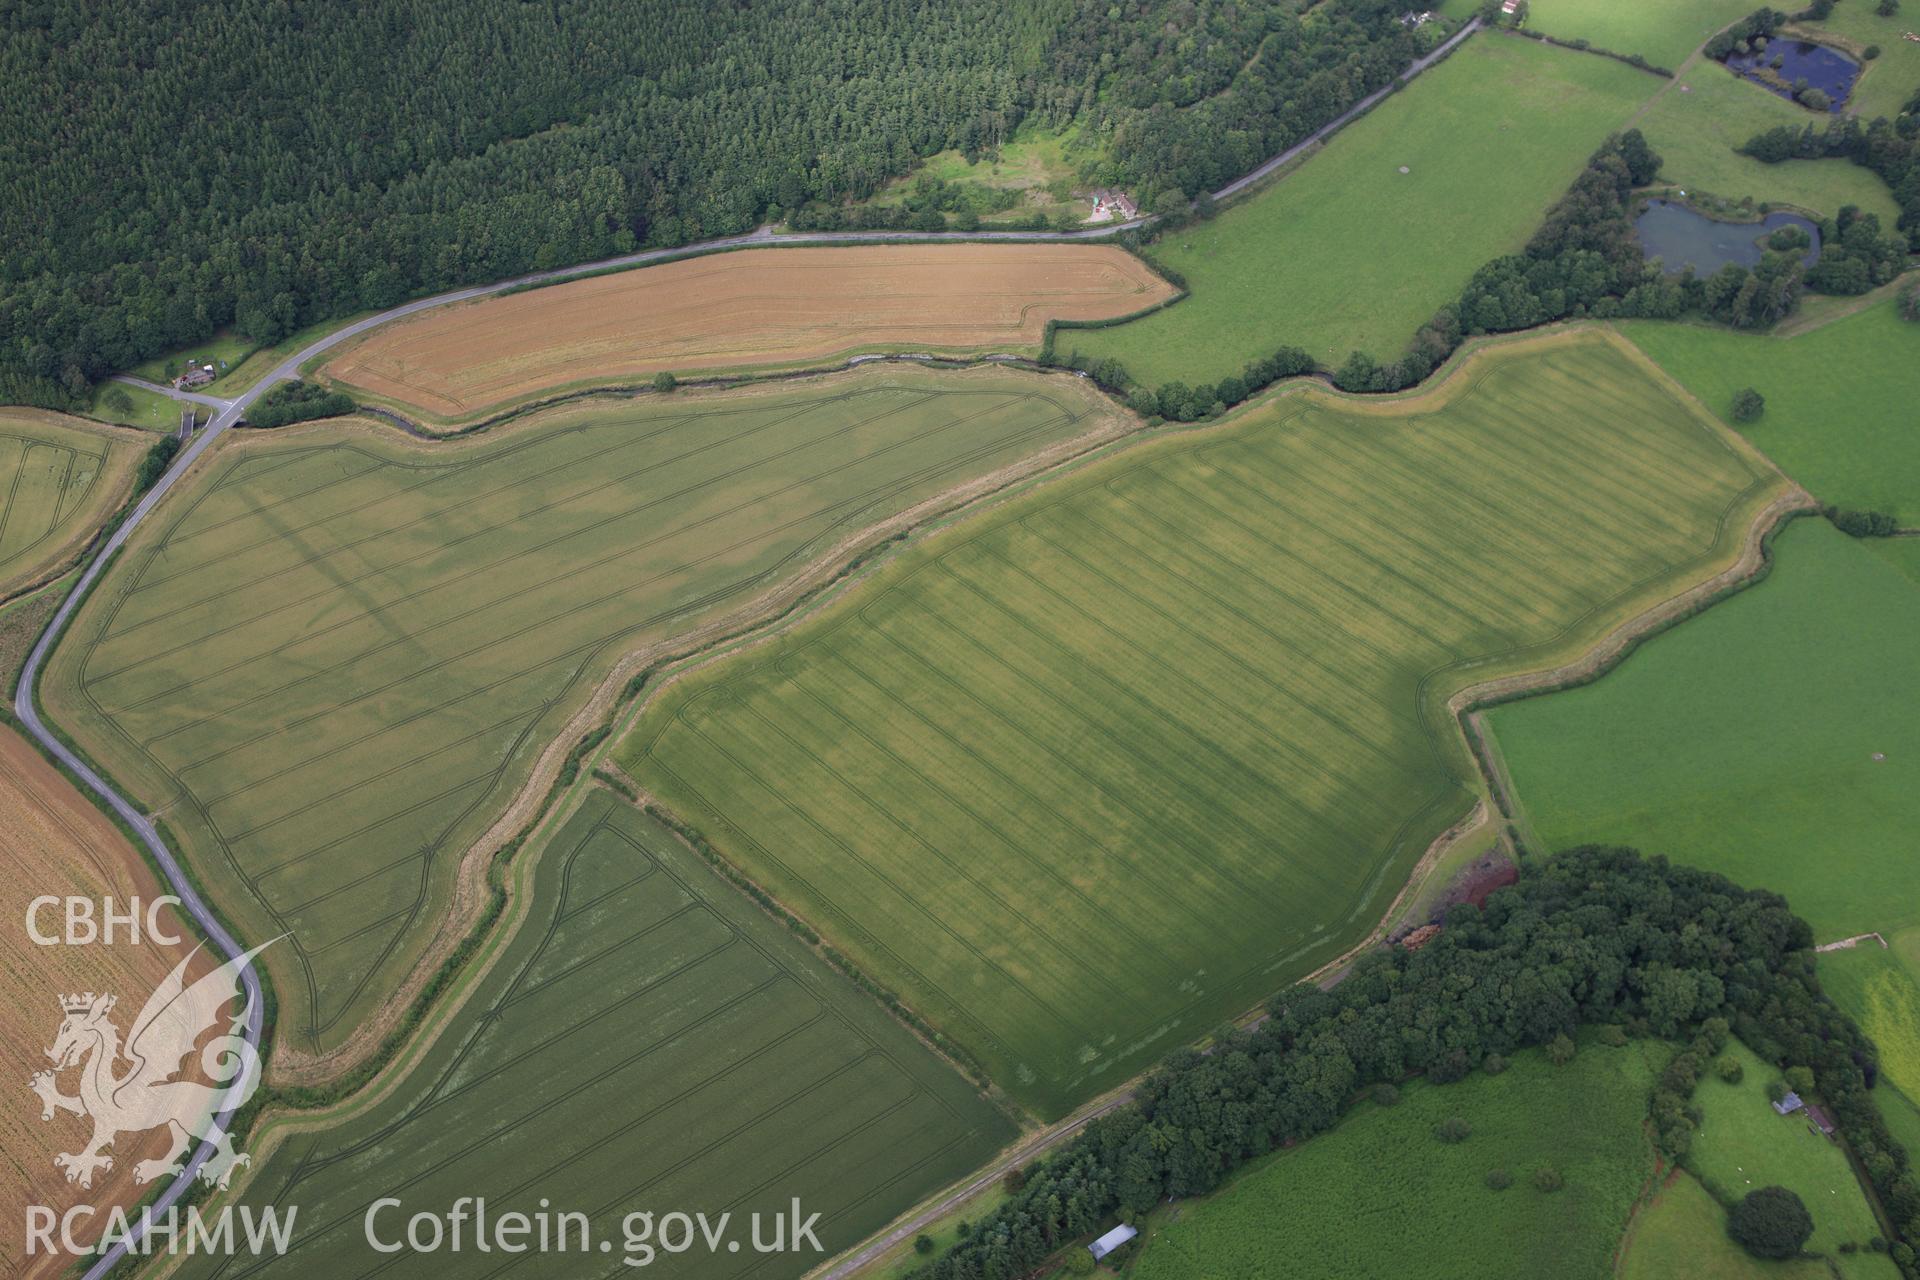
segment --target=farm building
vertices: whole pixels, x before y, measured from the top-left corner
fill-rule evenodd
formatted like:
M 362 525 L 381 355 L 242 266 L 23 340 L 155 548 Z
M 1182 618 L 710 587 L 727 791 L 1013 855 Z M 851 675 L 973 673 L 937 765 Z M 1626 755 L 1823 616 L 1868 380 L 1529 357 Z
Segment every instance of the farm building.
M 1829 1114 L 1820 1105 L 1808 1105 L 1805 1110 L 1813 1128 L 1823 1135 L 1831 1137 L 1835 1130 L 1835 1123 Z
M 1802 1108 L 1803 1104 L 1797 1093 L 1789 1091 L 1780 1099 L 1772 1103 L 1773 1107 L 1777 1113 L 1784 1116 L 1792 1113 Z
M 1501 7 L 1501 14 L 1508 16 L 1513 16 L 1519 9 L 1521 0 L 1503 0 Z
M 1137 215 L 1137 205 L 1126 193 L 1102 189 L 1094 193 L 1093 211 L 1089 221 L 1130 220 Z
M 174 380 L 174 386 L 178 389 L 186 390 L 206 385 L 212 382 L 216 376 L 213 364 L 189 364 L 185 372 Z
M 1123 1223 L 1099 1237 L 1087 1247 L 1096 1262 L 1103 1260 L 1117 1249 L 1135 1238 L 1138 1234 L 1136 1228 Z

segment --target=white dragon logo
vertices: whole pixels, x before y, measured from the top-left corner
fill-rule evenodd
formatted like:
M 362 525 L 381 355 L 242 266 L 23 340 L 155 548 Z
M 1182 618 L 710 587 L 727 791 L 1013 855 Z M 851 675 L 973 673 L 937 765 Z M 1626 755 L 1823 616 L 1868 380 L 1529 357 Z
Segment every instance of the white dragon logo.
M 118 1027 L 108 1019 L 117 999 L 108 993 L 61 996 L 64 1018 L 48 1055 L 55 1067 L 34 1074 L 29 1085 L 43 1102 L 43 1122 L 62 1110 L 93 1118 L 93 1137 L 82 1151 L 54 1156 L 69 1182 L 90 1188 L 96 1170 L 112 1170 L 113 1160 L 105 1151 L 121 1133 L 136 1133 L 167 1126 L 173 1145 L 163 1158 L 136 1163 L 133 1176 L 140 1185 L 183 1170 L 191 1138 L 212 1141 L 216 1150 L 198 1171 L 203 1182 L 225 1188 L 235 1168 L 249 1163 L 251 1158 L 234 1150 L 230 1137 L 215 1121 L 227 1097 L 236 1108 L 252 1095 L 260 1079 L 259 1054 L 241 1033 L 252 1011 L 251 1003 L 230 1021 L 229 1029 L 208 1042 L 198 1055 L 202 1069 L 214 1084 L 174 1079 L 202 1036 L 219 1022 L 223 1010 L 243 993 L 238 976 L 267 943 L 232 960 L 189 985 L 184 976 L 195 955 L 189 954 L 151 995 L 133 1023 L 123 1048 Z M 62 1095 L 56 1074 L 80 1066 L 79 1096 Z M 122 1057 L 130 1064 L 116 1075 Z

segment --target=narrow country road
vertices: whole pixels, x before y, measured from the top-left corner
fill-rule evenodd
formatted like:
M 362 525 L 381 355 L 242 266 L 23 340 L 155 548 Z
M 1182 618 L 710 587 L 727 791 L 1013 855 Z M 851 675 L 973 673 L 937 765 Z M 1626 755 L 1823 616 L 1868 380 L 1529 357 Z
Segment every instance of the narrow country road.
M 873 242 L 1003 241 L 1012 242 L 1069 242 L 1101 239 L 1151 224 L 1153 216 L 1074 231 L 1000 231 L 950 232 L 851 231 L 775 234 L 770 227 L 690 245 L 644 251 L 452 291 L 408 302 L 336 329 L 288 356 L 245 392 L 232 400 L 180 391 L 122 374 L 117 380 L 216 411 L 98 550 L 34 645 L 13 695 L 16 715 L 31 736 L 126 822 L 149 852 L 198 928 L 229 960 L 244 950 L 213 914 L 150 819 L 55 734 L 44 721 L 36 704 L 37 680 L 49 654 L 110 561 L 192 465 L 274 385 L 297 376 L 302 365 L 339 344 L 392 321 L 425 310 L 594 271 L 613 270 L 726 249 Z M 1477 17 L 1431 53 L 1411 64 L 1393 84 L 1369 96 L 1330 124 L 1214 194 L 1220 200 L 1242 192 L 1318 144 L 1450 52 L 1481 26 Z M 942 1211 L 945 1202 L 862 1247 L 825 1274 L 832 1279 L 847 1275 Z M 187 1190 L 214 1148 L 203 1142 L 152 1205 L 153 1215 L 163 1215 Z M 245 1037 L 262 1056 L 262 1000 L 258 976 L 251 965 L 241 971 L 249 1008 Z M 144 1234 L 137 1221 L 132 1232 L 121 1238 L 85 1271 L 85 1280 L 100 1280 Z M 1092 1118 L 1095 1112 L 1045 1133 L 1010 1159 L 1030 1159 Z M 997 1168 L 948 1199 L 955 1204 L 1000 1176 Z M 219 1118 L 224 1128 L 239 1101 L 229 1094 Z
M 1251 172 L 1213 193 L 1213 199 L 1223 200 L 1240 193 L 1287 165 L 1313 147 L 1321 143 L 1370 109 L 1391 93 L 1442 59 L 1481 26 L 1481 20 L 1477 15 L 1445 42 L 1413 63 L 1390 84 L 1364 98 L 1347 111 L 1300 142 L 1273 157 Z

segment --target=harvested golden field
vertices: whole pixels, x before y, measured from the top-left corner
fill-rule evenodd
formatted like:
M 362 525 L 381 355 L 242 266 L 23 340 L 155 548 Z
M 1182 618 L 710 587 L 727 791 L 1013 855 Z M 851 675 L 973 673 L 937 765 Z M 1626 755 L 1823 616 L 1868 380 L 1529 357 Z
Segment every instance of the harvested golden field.
M 352 388 L 441 419 L 460 418 L 558 388 L 624 378 L 818 362 L 880 345 L 893 350 L 956 352 L 1036 348 L 1050 319 L 1102 320 L 1131 314 L 1172 297 L 1175 288 L 1122 249 L 1102 245 L 916 244 L 736 251 L 621 272 L 431 311 L 377 330 L 324 365 L 321 373 Z
M 69 1184 L 54 1163 L 55 1153 L 80 1151 L 92 1129 L 90 1120 L 63 1111 L 43 1122 L 41 1101 L 29 1090 L 28 1080 L 51 1065 L 43 1051 L 53 1043 L 63 1015 L 57 998 L 66 993 L 111 992 L 120 998 L 113 1019 L 123 1030 L 190 945 L 137 944 L 36 946 L 24 928 L 29 902 L 42 895 L 112 898 L 121 911 L 132 897 L 147 903 L 164 891 L 123 835 L 17 733 L 0 727 L 0 913 L 10 925 L 0 933 L 0 1077 L 8 1099 L 0 1109 L 0 1217 L 16 1228 L 0 1234 L 0 1267 L 15 1276 L 49 1276 L 61 1273 L 72 1260 L 56 1255 L 23 1256 L 22 1225 L 29 1205 L 47 1206 L 57 1214 L 76 1203 L 94 1204 L 101 1212 L 76 1232 L 84 1238 L 106 1226 L 107 1206 L 130 1204 L 138 1197 L 132 1174 L 135 1162 L 165 1153 L 165 1130 L 121 1135 L 112 1148 L 113 1166 L 88 1190 Z M 60 933 L 59 908 L 42 910 L 38 926 L 46 935 Z M 163 928 L 184 933 L 181 917 L 168 907 L 160 914 Z M 68 1070 L 58 1078 L 62 1093 L 73 1092 L 79 1072 Z

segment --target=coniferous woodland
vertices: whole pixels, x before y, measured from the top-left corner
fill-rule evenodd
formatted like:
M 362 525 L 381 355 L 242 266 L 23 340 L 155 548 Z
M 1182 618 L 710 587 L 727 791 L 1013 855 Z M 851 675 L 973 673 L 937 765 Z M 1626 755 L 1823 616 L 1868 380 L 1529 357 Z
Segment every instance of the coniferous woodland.
M 71 405 L 101 376 L 228 328 L 269 343 L 316 322 L 462 284 L 749 230 L 772 213 L 862 199 L 927 155 L 952 147 L 976 154 L 1007 139 L 1021 123 L 1080 124 L 1096 180 L 1128 185 L 1149 208 L 1219 185 L 1326 122 L 1404 67 L 1414 48 L 1391 0 L 1329 0 L 1302 18 L 1289 0 L 834 0 L 820 3 L 664 0 L 390 0 L 351 6 L 308 0 L 157 0 L 138 6 L 26 0 L 0 8 L 0 137 L 0 399 Z
M 1363 1088 L 1420 1074 L 1442 1084 L 1497 1065 L 1519 1048 L 1553 1045 L 1583 1026 L 1600 1026 L 1601 1040 L 1650 1035 L 1675 1042 L 1677 1053 L 1649 1096 L 1649 1131 L 1667 1159 L 1684 1159 L 1697 1121 L 1692 1090 L 1731 1033 L 1812 1091 L 1831 1111 L 1897 1230 L 1908 1241 L 1920 1237 L 1920 1186 L 1907 1154 L 1886 1128 L 1870 1095 L 1878 1070 L 1872 1046 L 1817 985 L 1809 929 L 1776 894 L 1740 888 L 1721 876 L 1623 850 L 1589 847 L 1526 863 L 1517 885 L 1494 893 L 1483 908 L 1455 907 L 1438 936 L 1416 952 L 1384 947 L 1369 954 L 1331 991 L 1302 985 L 1274 999 L 1261 1026 L 1227 1035 L 1207 1052 L 1181 1050 L 1140 1086 L 1134 1103 L 1103 1117 L 1027 1174 L 1010 1200 L 973 1226 L 954 1249 L 918 1273 L 933 1280 L 988 1280 L 1025 1275 L 1064 1242 L 1093 1231 L 1113 1216 L 1136 1217 L 1161 1200 L 1206 1193 L 1247 1160 L 1330 1128 Z M 1911 1244 L 1896 1241 L 1890 1251 L 1907 1274 L 1914 1274 Z

